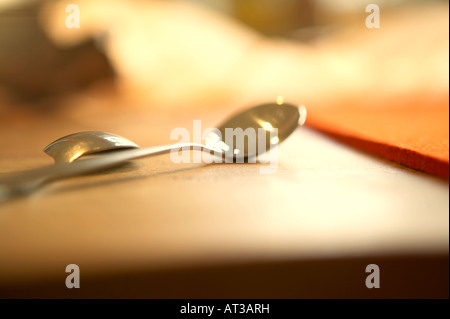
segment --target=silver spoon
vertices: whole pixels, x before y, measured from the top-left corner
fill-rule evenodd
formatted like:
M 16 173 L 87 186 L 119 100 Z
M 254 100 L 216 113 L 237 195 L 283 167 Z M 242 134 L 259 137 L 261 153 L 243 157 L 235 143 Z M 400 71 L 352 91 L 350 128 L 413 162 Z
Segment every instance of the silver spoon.
M 56 164 L 54 165 L 19 173 L 0 180 L 0 201 L 15 196 L 29 193 L 46 182 L 80 175 L 117 166 L 130 160 L 149 156 L 162 154 L 182 149 L 191 149 L 207 151 L 235 161 L 239 161 L 263 154 L 260 149 L 258 155 L 254 148 L 248 147 L 250 141 L 239 146 L 233 141 L 231 147 L 222 140 L 215 139 L 214 143 L 206 145 L 194 143 L 181 143 L 166 145 L 140 148 L 134 143 L 122 137 L 108 133 L 100 132 L 82 132 L 66 136 L 55 141 L 46 147 L 44 151 L 55 159 Z M 276 140 L 277 144 L 286 139 L 298 126 L 303 124 L 306 118 L 306 110 L 303 106 L 299 107 L 288 103 L 278 102 L 256 106 L 237 113 L 224 122 L 217 128 L 223 137 L 227 137 L 227 129 L 241 128 L 244 132 L 249 127 L 256 132 L 260 129 L 264 129 L 266 133 L 265 151 L 269 150 L 273 137 L 270 133 L 271 129 L 278 128 L 278 134 Z M 132 148 L 102 156 L 74 161 L 84 155 L 121 149 Z M 258 135 L 254 135 L 252 141 L 258 145 Z

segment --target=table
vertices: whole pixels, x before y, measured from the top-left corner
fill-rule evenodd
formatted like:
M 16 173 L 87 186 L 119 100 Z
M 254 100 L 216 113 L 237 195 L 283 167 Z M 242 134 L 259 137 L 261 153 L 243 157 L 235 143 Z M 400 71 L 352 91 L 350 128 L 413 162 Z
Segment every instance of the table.
M 449 182 L 412 170 L 382 158 L 366 154 L 334 141 L 306 126 L 297 129 L 279 148 L 279 159 L 276 173 L 263 175 L 259 170 L 264 164 L 235 164 L 173 163 L 168 155 L 138 160 L 113 170 L 51 183 L 29 196 L 0 204 L 0 297 L 6 298 L 349 298 L 448 298 Z M 41 151 L 43 147 L 57 138 L 77 131 L 96 130 L 113 132 L 128 138 L 143 146 L 170 143 L 170 131 L 180 126 L 192 131 L 192 119 L 202 119 L 202 128 L 213 126 L 232 110 L 223 108 L 183 111 L 132 109 L 101 109 L 84 112 L 56 112 L 38 116 L 19 110 L 11 111 L 0 119 L 0 177 L 12 172 L 52 164 L 51 159 Z M 66 267 L 71 263 L 80 267 L 80 289 L 66 289 Z M 368 289 L 365 284 L 368 264 L 379 265 L 381 285 L 380 289 Z

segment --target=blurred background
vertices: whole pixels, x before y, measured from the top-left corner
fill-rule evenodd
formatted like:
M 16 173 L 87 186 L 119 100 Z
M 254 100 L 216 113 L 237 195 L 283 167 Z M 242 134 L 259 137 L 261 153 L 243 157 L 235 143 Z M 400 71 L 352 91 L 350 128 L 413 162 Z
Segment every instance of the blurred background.
M 365 23 L 368 14 L 364 9 L 373 1 L 291 0 L 183 0 L 84 1 L 0 0 L 0 110 L 11 106 L 41 110 L 59 108 L 66 103 L 60 100 L 81 92 L 86 96 L 101 96 L 109 101 L 123 99 L 120 104 L 150 108 L 190 108 L 240 104 L 285 95 L 286 99 L 299 101 L 312 107 L 316 105 L 332 105 L 342 100 L 361 99 L 376 90 L 378 98 L 420 91 L 431 99 L 448 92 L 448 1 L 376 1 L 381 11 L 381 28 L 368 30 Z M 80 28 L 67 28 L 66 22 L 73 12 L 65 10 L 70 3 L 79 6 Z

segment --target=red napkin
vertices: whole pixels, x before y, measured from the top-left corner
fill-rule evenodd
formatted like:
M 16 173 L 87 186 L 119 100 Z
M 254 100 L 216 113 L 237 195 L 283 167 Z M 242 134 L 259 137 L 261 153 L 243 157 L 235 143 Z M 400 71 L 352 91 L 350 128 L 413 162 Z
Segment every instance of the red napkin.
M 445 96 L 428 100 L 418 97 L 401 98 L 388 101 L 381 106 L 375 105 L 356 105 L 352 103 L 337 107 L 318 107 L 309 109 L 306 125 L 321 131 L 338 140 L 363 150 L 375 153 L 414 169 L 449 179 L 449 100 L 448 92 Z

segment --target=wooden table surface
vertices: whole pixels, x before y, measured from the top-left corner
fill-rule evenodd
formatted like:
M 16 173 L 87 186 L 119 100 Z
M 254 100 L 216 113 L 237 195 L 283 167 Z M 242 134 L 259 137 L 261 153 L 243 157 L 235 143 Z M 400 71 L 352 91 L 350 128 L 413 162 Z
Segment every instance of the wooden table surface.
M 169 155 L 137 160 L 117 169 L 49 184 L 30 196 L 0 203 L 0 298 L 26 297 L 173 298 L 367 298 L 448 297 L 449 182 L 417 172 L 381 158 L 371 156 L 335 142 L 307 127 L 301 127 L 280 145 L 278 167 L 273 174 L 262 175 L 259 170 L 264 164 L 216 164 L 172 163 Z M 35 117 L 17 111 L 0 119 L 0 177 L 12 172 L 52 164 L 51 159 L 41 149 L 55 139 L 73 132 L 88 130 L 110 131 L 126 137 L 143 146 L 170 143 L 170 131 L 180 126 L 192 131 L 192 119 L 202 119 L 202 128 L 213 126 L 232 110 L 201 110 L 176 113 L 172 111 L 120 109 L 110 113 L 100 110 L 81 113 L 58 113 Z M 381 289 L 368 289 L 365 285 L 367 264 L 376 264 L 380 267 Z M 77 264 L 80 268 L 80 289 L 66 289 L 67 264 Z

